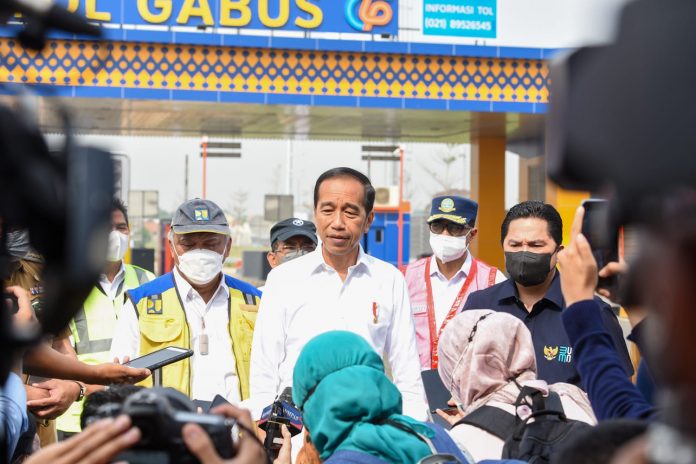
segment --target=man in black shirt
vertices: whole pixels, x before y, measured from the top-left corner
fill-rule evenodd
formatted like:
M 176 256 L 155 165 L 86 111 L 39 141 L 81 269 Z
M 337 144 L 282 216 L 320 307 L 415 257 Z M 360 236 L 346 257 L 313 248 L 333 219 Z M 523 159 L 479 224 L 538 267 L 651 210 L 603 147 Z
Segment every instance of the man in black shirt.
M 562 249 L 562 219 L 554 207 L 539 201 L 527 201 L 514 206 L 506 215 L 501 228 L 501 241 L 505 254 L 506 270 L 510 276 L 508 280 L 483 290 L 472 293 L 462 309 L 490 309 L 506 312 L 520 318 L 531 332 L 536 354 L 538 377 L 550 383 L 565 382 L 582 386 L 575 365 L 573 351 L 562 323 L 561 313 L 566 307 L 561 291 L 559 274 L 556 268 L 557 253 Z M 633 373 L 632 365 L 617 317 L 609 306 L 598 299 L 602 307 L 602 318 L 629 376 Z

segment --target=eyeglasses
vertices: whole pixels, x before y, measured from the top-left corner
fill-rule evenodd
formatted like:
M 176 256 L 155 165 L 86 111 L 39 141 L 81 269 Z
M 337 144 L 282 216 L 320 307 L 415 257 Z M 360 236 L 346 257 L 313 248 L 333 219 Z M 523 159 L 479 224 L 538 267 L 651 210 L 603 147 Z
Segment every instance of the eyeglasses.
M 285 245 L 275 250 L 275 253 L 285 253 L 283 254 L 293 253 L 301 251 L 307 252 L 307 253 L 315 251 L 317 245 L 311 244 L 312 245 L 295 246 L 291 246 Z
M 446 230 L 448 231 L 449 235 L 457 237 L 461 236 L 468 232 L 471 228 L 464 225 L 455 223 L 450 221 L 435 221 L 429 224 L 430 230 L 435 234 L 440 235 Z

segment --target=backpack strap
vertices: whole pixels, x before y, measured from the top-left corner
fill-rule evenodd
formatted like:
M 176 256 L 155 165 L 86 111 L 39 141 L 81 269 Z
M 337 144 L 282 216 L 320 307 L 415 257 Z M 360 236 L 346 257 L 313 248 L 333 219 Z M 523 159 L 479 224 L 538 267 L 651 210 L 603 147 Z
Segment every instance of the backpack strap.
M 554 413 L 565 419 L 565 414 L 560 397 L 556 392 L 550 391 L 548 392 L 548 396 L 544 397 L 541 391 L 529 386 L 520 387 L 520 392 L 514 406 L 516 409 L 523 404 L 529 406 L 532 410 L 532 416 L 538 415 L 537 413 L 549 414 Z M 532 404 L 530 405 L 527 398 L 531 398 Z
M 461 424 L 471 425 L 481 429 L 503 440 L 504 440 L 514 432 L 517 422 L 516 416 L 494 406 L 482 406 L 466 416 L 456 423 L 453 428 Z
M 377 423 L 390 425 L 402 431 L 412 435 L 424 442 L 430 449 L 432 454 L 421 459 L 417 464 L 441 464 L 450 463 L 463 464 L 453 455 L 445 453 L 439 453 L 430 439 L 405 425 L 387 418 L 376 422 Z

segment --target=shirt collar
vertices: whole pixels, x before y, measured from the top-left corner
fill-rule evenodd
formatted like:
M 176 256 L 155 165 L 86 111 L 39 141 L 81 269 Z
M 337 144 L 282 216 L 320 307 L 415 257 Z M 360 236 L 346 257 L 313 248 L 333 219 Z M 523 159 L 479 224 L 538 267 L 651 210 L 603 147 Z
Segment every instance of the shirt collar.
M 322 271 L 322 270 L 336 272 L 333 268 L 325 262 L 322 251 L 323 245 L 316 248 L 314 252 L 310 253 L 312 255 L 311 260 L 311 274 Z M 370 274 L 370 264 L 372 257 L 365 253 L 361 245 L 359 245 L 358 255 L 356 264 L 350 267 L 353 271 L 358 269 L 362 270 L 368 274 Z
M 109 282 L 108 277 L 103 272 L 100 276 L 100 278 L 103 282 L 111 284 L 112 285 L 116 283 L 122 278 L 124 277 L 125 271 L 125 264 L 121 261 L 119 269 L 112 282 Z
M 182 297 L 187 300 L 193 298 L 194 295 L 200 295 L 182 275 L 176 266 L 174 266 L 173 273 L 176 285 Z M 229 290 L 225 283 L 224 275 L 220 282 L 218 288 L 212 298 L 211 301 L 215 298 L 221 290 L 227 298 Z
M 467 251 L 467 256 L 460 269 L 457 273 L 461 272 L 465 277 L 468 276 L 469 272 L 470 272 L 473 259 L 470 252 Z M 433 276 L 438 274 L 444 278 L 443 274 L 439 270 L 436 259 L 436 258 L 433 254 L 430 259 L 431 260 L 430 267 L 430 275 Z M 453 278 L 457 275 L 458 274 L 454 274 Z
M 543 298 L 551 302 L 560 309 L 563 309 L 565 304 L 561 289 L 559 271 L 556 269 L 554 277 L 549 288 Z M 518 298 L 518 293 L 517 288 L 513 279 L 509 278 L 501 284 L 498 294 L 500 302 L 501 301 L 512 298 Z

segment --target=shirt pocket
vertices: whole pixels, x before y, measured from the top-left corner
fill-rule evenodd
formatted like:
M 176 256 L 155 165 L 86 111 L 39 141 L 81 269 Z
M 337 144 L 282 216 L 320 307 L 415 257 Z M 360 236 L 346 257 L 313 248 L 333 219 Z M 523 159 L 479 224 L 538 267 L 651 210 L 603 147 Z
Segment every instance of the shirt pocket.
M 183 329 L 183 325 L 180 320 L 168 317 L 155 317 L 143 315 L 139 320 L 140 330 L 143 336 L 154 344 L 172 342 L 180 337 Z
M 393 309 L 391 305 L 389 305 L 377 302 L 373 302 L 370 307 L 368 325 L 368 329 L 375 346 L 381 346 L 386 339 L 388 332 L 392 324 L 393 314 Z

